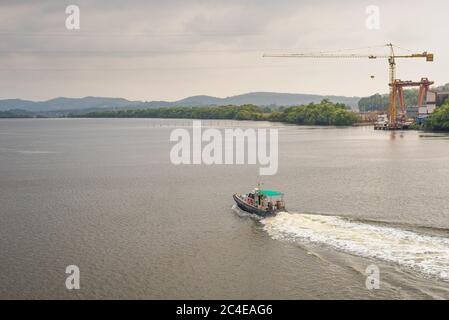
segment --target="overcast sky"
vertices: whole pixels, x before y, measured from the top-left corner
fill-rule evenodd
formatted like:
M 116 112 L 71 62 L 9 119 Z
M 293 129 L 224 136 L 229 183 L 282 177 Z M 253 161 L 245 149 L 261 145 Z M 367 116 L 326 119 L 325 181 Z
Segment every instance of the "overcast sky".
M 388 65 L 385 60 L 345 59 L 315 60 L 262 58 L 262 53 L 328 51 L 357 48 L 347 53 L 388 53 L 387 48 L 363 49 L 391 42 L 414 52 L 430 51 L 435 53 L 435 63 L 426 63 L 422 58 L 398 62 L 398 78 L 405 80 L 418 80 L 424 75 L 439 84 L 449 83 L 449 27 L 448 20 L 449 4 L 447 0 L 409 1 L 323 1 L 278 1 L 257 0 L 247 1 L 185 1 L 92 0 L 48 1 L 10 1 L 0 0 L 0 98 L 16 98 L 42 100 L 60 96 L 73 97 L 96 96 L 122 97 L 135 100 L 176 100 L 187 96 L 203 94 L 222 97 L 249 92 L 264 91 L 361 96 L 388 91 Z M 76 4 L 80 9 L 80 30 L 67 30 L 65 25 L 67 5 Z M 366 26 L 366 8 L 369 4 L 380 7 L 380 30 L 369 30 Z

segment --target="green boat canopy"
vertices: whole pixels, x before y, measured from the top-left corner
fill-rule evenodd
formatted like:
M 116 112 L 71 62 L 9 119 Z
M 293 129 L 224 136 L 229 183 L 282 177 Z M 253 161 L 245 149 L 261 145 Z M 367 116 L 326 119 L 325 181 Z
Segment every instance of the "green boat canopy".
M 264 195 L 267 196 L 281 196 L 284 194 L 282 193 L 277 191 L 271 190 L 259 190 L 259 193 Z

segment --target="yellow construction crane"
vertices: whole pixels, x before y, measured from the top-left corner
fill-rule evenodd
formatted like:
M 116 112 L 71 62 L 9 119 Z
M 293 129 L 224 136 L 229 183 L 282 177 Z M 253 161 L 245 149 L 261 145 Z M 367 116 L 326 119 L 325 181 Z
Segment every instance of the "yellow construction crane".
M 388 59 L 389 66 L 390 90 L 390 99 L 389 116 L 390 126 L 394 129 L 397 124 L 397 112 L 396 101 L 397 97 L 395 93 L 396 67 L 396 58 L 425 58 L 427 62 L 432 62 L 434 59 L 434 54 L 426 52 L 420 53 L 413 53 L 406 55 L 395 55 L 394 48 L 402 49 L 390 43 L 385 45 L 385 47 L 389 47 L 391 53 L 387 54 L 353 54 L 331 53 L 300 53 L 278 54 L 264 54 L 263 57 L 299 58 L 357 58 L 380 59 Z

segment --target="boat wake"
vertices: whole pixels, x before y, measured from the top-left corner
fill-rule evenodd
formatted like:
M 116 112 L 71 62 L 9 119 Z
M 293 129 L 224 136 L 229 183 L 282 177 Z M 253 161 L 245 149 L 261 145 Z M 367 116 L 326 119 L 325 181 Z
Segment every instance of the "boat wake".
M 368 258 L 374 258 L 393 263 L 405 268 L 417 271 L 425 275 L 449 282 L 449 238 L 421 234 L 413 231 L 409 231 L 394 227 L 376 225 L 363 222 L 356 222 L 342 217 L 321 215 L 292 213 L 282 212 L 273 217 L 266 218 L 260 221 L 263 225 L 264 230 L 273 238 L 278 240 L 297 241 L 329 246 L 343 252 Z

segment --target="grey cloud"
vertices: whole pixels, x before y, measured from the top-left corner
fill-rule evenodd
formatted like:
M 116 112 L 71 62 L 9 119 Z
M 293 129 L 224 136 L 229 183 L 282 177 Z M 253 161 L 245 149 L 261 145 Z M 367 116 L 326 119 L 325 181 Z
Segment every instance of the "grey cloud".
M 266 0 L 232 1 L 109 1 L 66 0 L 62 1 L 2 1 L 0 5 L 0 75 L 1 96 L 43 99 L 61 95 L 76 96 L 112 94 L 134 99 L 174 99 L 193 94 L 211 94 L 223 96 L 250 91 L 267 90 L 333 94 L 362 95 L 386 90 L 382 77 L 386 75 L 386 68 L 382 63 L 364 64 L 364 68 L 380 75 L 379 81 L 364 82 L 365 76 L 360 74 L 361 64 L 348 62 L 343 63 L 261 59 L 261 53 L 272 50 L 285 51 L 332 50 L 377 45 L 392 41 L 411 49 L 436 49 L 436 57 L 447 57 L 449 46 L 444 41 L 447 29 L 442 22 L 449 6 L 446 1 L 409 2 L 405 11 L 403 5 L 384 0 L 375 2 L 381 7 L 381 31 L 368 31 L 365 27 L 365 7 L 371 2 L 348 1 L 270 1 Z M 68 32 L 64 26 L 66 5 L 77 3 L 81 8 L 81 31 Z M 449 58 L 435 61 L 439 68 L 431 69 L 429 77 L 445 81 L 443 71 Z M 340 79 L 346 75 L 351 75 L 353 83 L 351 88 Z M 425 19 L 422 13 L 431 7 L 432 19 Z M 30 81 L 39 77 L 39 87 Z

